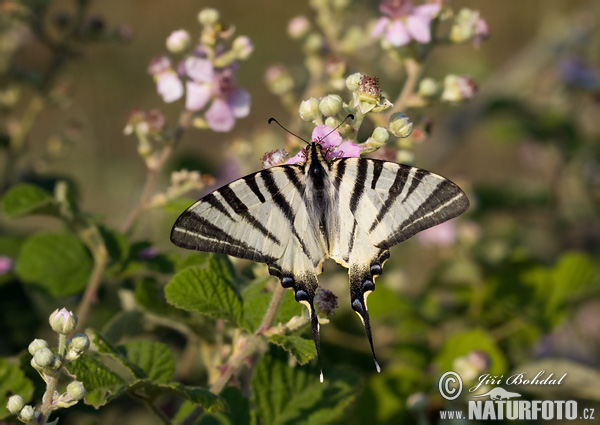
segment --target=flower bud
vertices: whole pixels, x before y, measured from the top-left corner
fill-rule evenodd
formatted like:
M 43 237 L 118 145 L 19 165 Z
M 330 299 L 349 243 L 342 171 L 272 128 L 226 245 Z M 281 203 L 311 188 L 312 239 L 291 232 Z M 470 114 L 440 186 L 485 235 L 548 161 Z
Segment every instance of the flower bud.
M 308 19 L 303 15 L 299 15 L 291 19 L 288 24 L 288 32 L 289 36 L 293 39 L 298 39 L 302 38 L 307 34 L 310 29 L 310 23 Z
M 81 354 L 89 348 L 90 344 L 89 338 L 85 334 L 81 333 L 77 333 L 76 335 L 67 342 L 67 349 L 66 360 L 73 360 L 81 356 Z
M 412 133 L 413 123 L 409 119 L 407 115 L 401 112 L 396 112 L 390 117 L 388 129 L 393 135 L 397 137 L 404 138 L 408 137 Z
M 268 88 L 273 94 L 280 96 L 285 94 L 291 91 L 294 87 L 294 81 L 289 72 L 283 65 L 274 65 L 269 67 L 268 67 L 265 73 L 265 81 Z
M 457 102 L 470 99 L 476 95 L 478 88 L 474 80 L 467 76 L 459 76 L 451 74 L 445 77 L 444 82 L 444 89 L 441 98 L 442 101 L 451 102 Z
M 67 334 L 73 332 L 77 324 L 77 318 L 73 313 L 68 311 L 64 308 L 55 310 L 50 316 L 49 322 L 52 329 L 56 332 L 60 334 Z
M 48 348 L 49 346 L 48 342 L 42 339 L 36 339 L 30 343 L 28 347 L 28 350 L 31 355 L 35 355 L 35 352 L 41 348 Z
M 243 60 L 247 59 L 250 56 L 254 49 L 254 47 L 250 40 L 247 36 L 239 36 L 235 38 L 232 44 L 232 48 L 236 55 L 238 59 Z
M 73 381 L 67 385 L 66 391 L 69 396 L 73 399 L 76 400 L 80 400 L 84 398 L 86 394 L 86 391 L 84 386 L 82 382 L 78 381 Z
M 377 127 L 373 132 L 371 137 L 379 146 L 383 146 L 389 139 L 389 133 L 387 129 L 383 127 Z
M 342 111 L 343 102 L 340 96 L 336 95 L 327 95 L 320 100 L 319 105 L 319 109 L 322 114 L 327 117 L 331 117 L 335 116 Z
M 359 73 L 355 73 L 347 77 L 346 82 L 346 86 L 349 91 L 354 92 L 358 91 L 360 82 L 362 77 L 364 77 Z
M 333 129 L 337 128 L 340 124 L 342 122 L 338 119 L 334 117 L 327 117 L 325 121 L 325 125 L 326 125 Z
M 33 362 L 38 366 L 42 368 L 48 367 L 53 365 L 55 361 L 55 356 L 53 352 L 48 348 L 39 348 L 35 353 L 33 357 Z
M 24 422 L 27 423 L 31 421 L 34 418 L 35 412 L 33 407 L 29 405 L 25 405 L 21 410 L 19 414 L 19 418 Z
M 179 53 L 185 50 L 189 46 L 190 42 L 190 36 L 185 30 L 181 29 L 172 32 L 169 36 L 166 41 L 166 46 L 168 50 L 172 53 Z
M 324 44 L 323 38 L 319 34 L 313 33 L 308 36 L 306 40 L 304 45 L 304 49 L 307 54 L 319 54 Z
M 9 398 L 6 406 L 8 411 L 12 414 L 16 414 L 20 412 L 23 408 L 25 404 L 23 398 L 19 395 L 14 395 Z
M 432 78 L 424 78 L 419 84 L 418 91 L 419 95 L 423 97 L 432 97 L 436 95 L 439 89 L 438 83 Z
M 299 110 L 300 117 L 305 121 L 310 122 L 320 118 L 321 114 L 320 115 L 319 101 L 315 98 L 309 98 L 309 99 L 302 101 Z
M 198 15 L 198 19 L 201 24 L 205 26 L 211 26 L 216 24 L 220 19 L 220 13 L 216 9 L 210 8 L 206 8 L 201 10 Z
M 317 310 L 323 314 L 326 317 L 332 316 L 334 314 L 337 307 L 337 296 L 332 292 L 328 290 L 323 289 L 319 289 L 316 294 L 314 300 L 314 304 Z

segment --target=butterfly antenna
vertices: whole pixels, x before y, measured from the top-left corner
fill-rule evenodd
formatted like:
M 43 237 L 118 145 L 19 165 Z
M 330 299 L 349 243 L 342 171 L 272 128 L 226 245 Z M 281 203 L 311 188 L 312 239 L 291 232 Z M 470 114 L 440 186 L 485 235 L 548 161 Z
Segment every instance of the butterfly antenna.
M 306 143 L 307 145 L 311 144 L 308 142 L 303 138 L 296 134 L 292 132 L 286 128 L 275 119 L 276 118 L 270 117 L 272 118 L 269 118 L 268 122 L 270 125 L 273 121 L 274 122 L 283 129 L 283 130 L 299 139 Z
M 354 115 L 352 114 L 348 114 L 340 124 L 339 124 L 331 131 L 324 136 L 323 136 L 321 140 L 323 140 L 338 129 L 341 125 L 345 123 L 348 119 L 353 120 L 354 120 Z

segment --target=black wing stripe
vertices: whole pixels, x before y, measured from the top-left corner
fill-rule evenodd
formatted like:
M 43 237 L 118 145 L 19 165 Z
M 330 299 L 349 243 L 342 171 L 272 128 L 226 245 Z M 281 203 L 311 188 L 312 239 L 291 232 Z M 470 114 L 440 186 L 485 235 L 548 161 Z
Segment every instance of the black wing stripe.
M 224 206 L 214 194 L 214 192 L 205 196 L 202 200 L 203 202 L 207 202 L 209 204 L 232 221 L 236 220 L 232 217 Z
M 298 234 L 294 224 L 294 218 L 295 214 L 290 205 L 280 191 L 272 175 L 272 173 L 267 170 L 261 173 L 261 175 L 267 189 L 271 195 L 275 204 L 280 210 L 288 221 L 292 229 L 292 233 L 296 238 L 306 256 L 314 262 L 307 247 L 302 239 Z
M 303 196 L 305 190 L 305 186 L 301 183 L 297 173 L 293 168 L 289 166 L 285 166 L 284 168 L 284 172 L 288 178 L 290 180 L 301 196 Z
M 254 173 L 244 177 L 243 179 L 261 203 L 264 203 L 266 200 L 259 187 L 256 181 L 256 174 L 258 173 Z
M 376 189 L 376 185 L 379 178 L 383 169 L 383 162 L 375 160 L 371 160 L 373 161 L 369 161 L 373 164 L 373 171 L 371 183 L 371 189 L 375 190 Z
M 336 173 L 334 179 L 334 186 L 336 190 L 339 190 L 339 187 L 344 176 L 346 167 L 346 164 L 344 160 L 338 160 L 340 161 L 336 161 L 337 169 L 336 168 Z
M 233 210 L 263 235 L 279 245 L 281 245 L 281 241 L 276 237 L 257 220 L 249 211 L 247 206 L 238 198 L 233 189 L 231 189 L 230 184 L 221 188 L 217 191 L 230 206 Z
M 406 183 L 413 168 L 405 167 L 400 167 L 397 172 L 394 182 L 390 188 L 389 195 L 385 202 L 378 213 L 369 230 L 369 232 L 372 232 L 378 224 L 385 216 L 389 211 L 396 200 L 401 194 Z
M 350 211 L 354 214 L 358 206 L 358 204 L 363 193 L 365 188 L 365 183 L 367 176 L 367 170 L 369 162 L 364 159 L 358 159 L 358 168 L 355 183 L 351 197 L 350 202 Z

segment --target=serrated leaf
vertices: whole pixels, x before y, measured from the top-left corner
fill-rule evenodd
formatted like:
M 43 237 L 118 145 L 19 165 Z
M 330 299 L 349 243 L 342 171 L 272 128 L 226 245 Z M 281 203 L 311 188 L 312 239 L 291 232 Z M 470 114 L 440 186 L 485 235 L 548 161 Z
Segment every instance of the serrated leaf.
M 43 233 L 32 236 L 23 244 L 16 270 L 18 277 L 25 282 L 35 284 L 42 287 L 55 297 L 63 297 L 81 292 L 86 286 L 93 266 L 91 256 L 82 242 L 74 235 L 70 233 Z
M 313 341 L 303 338 L 299 335 L 294 333 L 295 334 L 281 335 L 274 335 L 268 340 L 271 342 L 281 347 L 295 358 L 300 365 L 303 365 L 307 363 L 316 356 L 316 349 Z
M 301 367 L 292 368 L 288 365 L 286 352 L 271 345 L 270 352 L 262 357 L 255 369 L 251 384 L 254 404 L 256 408 L 259 423 L 275 425 L 284 424 L 320 424 L 331 423 L 339 420 L 343 417 L 344 411 L 356 398 L 359 379 L 357 375 L 348 371 L 337 373 L 331 371 L 326 374 L 324 383 L 320 383 L 318 371 L 313 368 Z
M 127 389 L 127 383 L 120 377 L 106 366 L 104 362 L 100 361 L 101 355 L 97 355 L 83 354 L 82 356 L 66 365 L 67 370 L 78 380 L 82 382 L 86 390 L 85 403 L 98 408 L 115 398 Z
M 208 253 L 200 252 L 196 252 L 187 256 L 182 258 L 176 263 L 175 268 L 177 272 L 187 267 L 194 266 L 205 266 L 207 263 L 210 256 Z
M 226 319 L 234 323 L 239 323 L 242 315 L 242 302 L 239 295 L 232 285 L 230 276 L 224 274 L 223 267 L 211 267 L 205 268 L 197 266 L 193 266 L 184 269 L 176 274 L 166 286 L 165 291 L 167 302 L 179 308 L 214 318 Z
M 243 318 L 241 326 L 250 332 L 255 332 L 260 324 L 267 310 L 273 294 L 273 292 L 265 287 L 270 278 L 266 277 L 255 280 L 247 287 L 242 294 L 243 306 Z M 275 325 L 279 323 L 287 323 L 293 316 L 301 315 L 303 306 L 295 301 L 292 291 L 285 291 L 274 322 Z
M 54 198 L 49 192 L 37 186 L 30 184 L 20 184 L 9 189 L 6 193 L 3 199 L 3 211 L 9 217 L 13 218 L 37 213 L 44 214 L 57 214 L 57 209 L 54 204 Z
M 16 365 L 9 363 L 6 359 L 0 358 L 0 393 L 3 397 L 4 401 L 0 405 L 0 419 L 3 419 L 10 415 L 7 409 L 5 400 L 9 397 L 13 395 L 19 395 L 24 399 L 26 403 L 30 401 L 34 391 L 33 383 L 28 379 L 20 368 Z
M 162 343 L 142 340 L 138 341 L 129 342 L 118 347 L 119 351 L 123 353 L 128 361 L 136 366 L 144 375 L 140 375 L 138 371 L 134 371 L 136 377 L 142 379 L 147 377 L 158 383 L 166 383 L 170 380 L 175 368 L 175 363 L 170 349 Z

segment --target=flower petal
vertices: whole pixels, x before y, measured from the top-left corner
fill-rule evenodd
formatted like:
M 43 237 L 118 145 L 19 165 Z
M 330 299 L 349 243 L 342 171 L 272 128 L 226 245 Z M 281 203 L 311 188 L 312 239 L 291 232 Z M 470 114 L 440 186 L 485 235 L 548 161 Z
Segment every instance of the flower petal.
M 411 38 L 407 29 L 403 23 L 399 20 L 395 20 L 389 25 L 385 35 L 385 39 L 392 45 L 397 47 L 405 45 L 409 43 Z
M 429 43 L 431 40 L 431 28 L 430 30 L 431 17 L 427 16 L 415 15 L 411 15 L 406 18 L 406 25 L 408 32 L 413 39 L 420 43 L 425 44 Z
M 337 157 L 360 157 L 360 153 L 362 149 L 362 147 L 354 144 L 350 141 L 345 141 L 338 146 L 333 153 Z
M 231 130 L 235 123 L 235 118 L 232 110 L 228 104 L 223 99 L 215 99 L 205 114 L 205 118 L 210 129 L 217 132 L 227 132 Z
M 436 16 L 440 11 L 442 7 L 438 4 L 425 4 L 418 6 L 414 7 L 411 14 L 414 15 L 422 16 L 426 16 L 432 18 Z
M 190 111 L 198 111 L 205 107 L 209 100 L 211 95 L 210 90 L 210 86 L 206 84 L 197 83 L 193 81 L 186 81 L 186 109 Z
M 374 39 L 380 37 L 384 32 L 390 20 L 386 17 L 382 17 L 378 19 L 370 33 L 370 37 Z
M 184 91 L 183 84 L 176 74 L 170 71 L 158 74 L 156 77 L 157 90 L 163 99 L 163 101 L 167 103 L 171 103 L 181 98 Z
M 236 88 L 228 97 L 228 103 L 232 109 L 233 115 L 237 118 L 241 118 L 245 117 L 249 114 L 250 110 L 250 94 L 245 90 L 240 88 Z
M 317 142 L 324 148 L 328 149 L 332 149 L 338 146 L 343 140 L 340 134 L 336 131 L 330 127 L 326 125 L 321 125 L 314 128 L 311 138 L 313 142 Z
M 291 164 L 302 163 L 306 162 L 306 156 L 305 149 L 301 149 L 297 154 L 286 161 L 285 164 Z
M 214 70 L 212 65 L 209 60 L 195 57 L 188 57 L 185 62 L 185 67 L 186 73 L 189 78 L 198 82 L 211 82 L 213 78 L 214 74 Z

